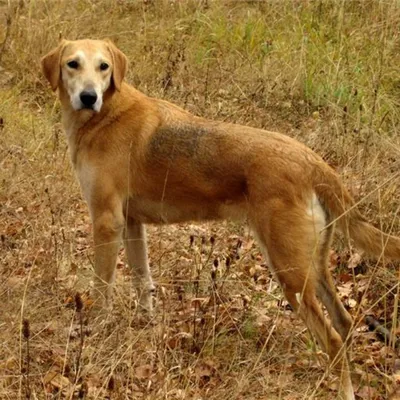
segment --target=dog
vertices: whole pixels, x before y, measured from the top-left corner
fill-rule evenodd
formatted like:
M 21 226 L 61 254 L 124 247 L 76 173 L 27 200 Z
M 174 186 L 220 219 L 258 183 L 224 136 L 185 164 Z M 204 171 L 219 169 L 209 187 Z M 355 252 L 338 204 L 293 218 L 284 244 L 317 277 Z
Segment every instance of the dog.
M 154 287 L 148 265 L 145 227 L 147 223 L 161 224 L 231 218 L 249 222 L 265 257 L 289 302 L 328 355 L 335 370 L 339 374 L 341 399 L 349 400 L 355 399 L 348 365 L 346 349 L 353 321 L 338 297 L 328 266 L 328 256 L 335 225 L 354 240 L 356 246 L 373 256 L 396 260 L 400 259 L 400 238 L 386 234 L 370 225 L 356 209 L 355 203 L 332 168 L 308 147 L 283 134 L 228 123 L 211 121 L 196 116 L 166 101 L 148 97 L 124 81 L 128 63 L 125 55 L 110 41 L 91 40 L 63 41 L 42 59 L 42 69 L 53 91 L 57 89 L 62 111 L 62 120 L 73 165 L 90 212 L 93 225 L 95 249 L 95 285 L 97 296 L 105 307 L 110 303 L 117 255 L 122 239 L 138 293 L 139 307 L 148 312 L 152 312 L 152 293 Z M 331 323 L 324 316 L 320 301 L 328 311 Z

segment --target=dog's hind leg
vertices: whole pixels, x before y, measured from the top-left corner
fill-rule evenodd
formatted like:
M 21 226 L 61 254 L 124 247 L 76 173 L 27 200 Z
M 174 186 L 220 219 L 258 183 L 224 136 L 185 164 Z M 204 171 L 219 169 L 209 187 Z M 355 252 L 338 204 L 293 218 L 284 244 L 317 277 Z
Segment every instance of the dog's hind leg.
M 341 337 L 325 317 L 317 298 L 319 266 L 319 259 L 318 254 L 320 238 L 313 218 L 304 206 L 278 200 L 274 200 L 258 208 L 257 214 L 250 218 L 263 248 L 267 249 L 272 268 L 282 288 L 287 299 L 299 316 L 303 320 L 322 348 L 329 355 L 332 367 L 340 378 L 340 399 L 345 400 L 354 400 L 354 394 L 346 354 L 346 348 Z
M 147 250 L 146 233 L 144 225 L 128 218 L 125 228 L 124 243 L 129 265 L 131 267 L 133 275 L 133 282 L 138 294 L 139 308 L 143 311 L 150 313 L 152 312 L 152 294 L 154 290 L 154 286 L 149 268 Z

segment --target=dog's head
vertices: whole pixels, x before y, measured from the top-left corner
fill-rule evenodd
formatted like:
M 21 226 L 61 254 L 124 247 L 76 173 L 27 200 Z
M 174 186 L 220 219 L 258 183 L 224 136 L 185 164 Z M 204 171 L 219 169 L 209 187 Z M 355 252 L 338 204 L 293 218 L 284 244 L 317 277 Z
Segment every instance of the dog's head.
M 57 88 L 64 89 L 68 95 L 70 103 L 73 109 L 77 111 L 82 110 L 92 110 L 99 113 L 103 104 L 103 95 L 110 88 L 119 91 L 127 69 L 127 58 L 111 41 L 89 40 L 65 41 L 64 39 L 59 46 L 42 58 L 42 67 L 44 75 L 50 83 L 54 92 Z

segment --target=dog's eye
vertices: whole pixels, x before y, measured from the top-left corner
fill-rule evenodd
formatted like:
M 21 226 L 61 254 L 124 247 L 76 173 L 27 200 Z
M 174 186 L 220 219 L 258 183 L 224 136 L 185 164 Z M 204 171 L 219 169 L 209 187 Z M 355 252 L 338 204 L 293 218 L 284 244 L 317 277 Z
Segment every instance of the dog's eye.
M 79 66 L 78 62 L 74 60 L 73 60 L 71 61 L 70 61 L 67 63 L 68 67 L 73 69 L 77 69 Z
M 104 62 L 100 64 L 100 70 L 104 71 L 108 69 L 109 67 L 110 66 L 106 63 Z

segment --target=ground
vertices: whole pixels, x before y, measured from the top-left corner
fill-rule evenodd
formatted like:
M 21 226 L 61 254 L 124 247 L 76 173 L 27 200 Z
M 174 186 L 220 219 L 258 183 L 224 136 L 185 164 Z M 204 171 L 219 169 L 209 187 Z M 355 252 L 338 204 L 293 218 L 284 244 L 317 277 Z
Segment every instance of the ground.
M 60 123 L 59 105 L 40 71 L 40 57 L 56 45 L 59 38 L 110 38 L 127 54 L 130 64 L 127 80 L 148 95 L 165 98 L 201 116 L 280 131 L 309 145 L 340 173 L 368 220 L 385 231 L 400 234 L 399 147 L 400 44 L 399 35 L 400 9 L 396 1 L 230 1 L 30 0 L 0 1 L 0 369 L 0 399 L 58 399 L 77 398 L 100 399 L 336 399 L 336 377 L 327 370 L 327 358 L 286 303 L 247 226 L 228 222 L 149 227 L 150 261 L 156 284 L 154 319 L 148 321 L 136 314 L 136 297 L 122 248 L 118 261 L 113 310 L 106 319 L 94 316 L 90 309 L 91 271 L 94 263 L 90 219 L 74 175 Z M 341 237 L 336 238 L 329 262 L 342 300 L 356 321 L 351 355 L 354 386 L 359 399 L 396 399 L 399 359 L 395 335 L 398 329 L 398 265 L 367 259 Z M 367 315 L 370 326 L 378 327 L 381 338 L 364 323 Z M 382 335 L 393 337 L 385 345 Z

